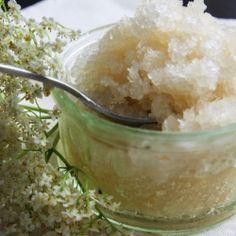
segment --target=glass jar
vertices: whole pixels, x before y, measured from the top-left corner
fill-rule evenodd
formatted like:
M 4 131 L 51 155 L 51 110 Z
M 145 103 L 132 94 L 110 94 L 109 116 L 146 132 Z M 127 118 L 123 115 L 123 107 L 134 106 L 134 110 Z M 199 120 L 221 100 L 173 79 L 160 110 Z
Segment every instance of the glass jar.
M 192 232 L 212 225 L 234 214 L 236 210 L 236 124 L 221 128 L 212 130 L 187 133 L 164 133 L 156 131 L 128 127 L 113 123 L 96 115 L 62 91 L 55 90 L 54 95 L 56 103 L 62 112 L 59 124 L 62 147 L 68 161 L 79 168 L 85 174 L 81 175 L 82 182 L 87 182 L 90 188 L 96 189 L 98 192 L 112 195 L 115 202 L 121 203 L 119 211 L 111 211 L 107 209 L 102 209 L 107 216 L 115 222 L 122 223 L 128 227 L 148 232 L 162 232 L 175 233 Z M 112 26 L 106 26 L 90 32 L 84 35 L 66 51 L 63 57 L 67 80 L 71 80 L 71 70 L 78 54 L 85 50 L 102 36 Z

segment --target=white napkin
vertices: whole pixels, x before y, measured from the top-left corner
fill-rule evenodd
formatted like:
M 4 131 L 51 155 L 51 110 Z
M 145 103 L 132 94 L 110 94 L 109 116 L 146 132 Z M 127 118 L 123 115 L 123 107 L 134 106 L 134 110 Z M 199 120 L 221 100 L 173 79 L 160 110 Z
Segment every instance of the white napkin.
M 134 9 L 138 4 L 140 0 L 72 0 L 45 0 L 24 10 L 24 15 L 28 17 L 34 18 L 39 20 L 43 16 L 52 17 L 66 26 L 71 28 L 78 29 L 82 30 L 82 32 L 107 24 L 118 21 L 121 18 L 125 16 L 129 16 L 133 14 Z M 236 236 L 236 216 L 226 220 L 222 223 L 212 227 L 208 230 L 197 234 L 190 234 L 193 236 Z M 44 103 L 48 108 L 48 104 L 52 104 L 52 100 L 45 100 Z M 235 25 L 236 21 L 230 21 Z M 137 235 L 145 235 L 140 233 Z
M 78 29 L 82 30 L 84 32 L 90 29 L 94 28 L 110 23 L 118 21 L 122 17 L 126 15 L 130 15 L 133 13 L 133 9 L 138 5 L 139 0 L 72 0 L 74 1 L 66 0 L 45 0 L 24 10 L 25 15 L 32 18 L 39 19 L 43 16 L 52 17 L 56 20 L 62 23 L 66 26 L 71 28 Z

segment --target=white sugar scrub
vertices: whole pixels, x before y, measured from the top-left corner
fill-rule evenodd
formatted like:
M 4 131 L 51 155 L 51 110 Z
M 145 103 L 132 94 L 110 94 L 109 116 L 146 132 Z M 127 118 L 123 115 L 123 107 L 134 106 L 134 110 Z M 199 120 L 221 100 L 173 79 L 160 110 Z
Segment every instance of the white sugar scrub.
M 92 45 L 79 55 L 73 69 L 73 79 L 77 87 L 85 92 L 99 103 L 114 111 L 130 115 L 143 116 L 149 115 L 155 118 L 162 127 L 162 131 L 180 131 L 185 132 L 220 127 L 235 122 L 236 118 L 236 28 L 224 25 L 217 19 L 204 12 L 206 8 L 202 0 L 190 2 L 187 7 L 182 7 L 182 1 L 174 0 L 148 0 L 143 2 L 137 10 L 134 17 L 123 19 L 112 27 L 99 41 Z
M 67 80 L 101 104 L 116 112 L 137 116 L 153 116 L 159 124 L 153 127 L 132 128 L 113 123 L 94 114 L 78 102 L 59 91 L 55 91 L 57 105 L 62 112 L 59 123 L 61 142 L 65 156 L 70 164 L 81 170 L 81 180 L 90 188 L 113 197 L 114 202 L 120 203 L 118 212 L 106 210 L 107 216 L 115 221 L 150 232 L 170 231 L 174 236 L 175 231 L 184 230 L 184 233 L 210 226 L 236 213 L 236 125 L 231 123 L 236 123 L 236 28 L 222 23 L 221 21 L 204 12 L 206 8 L 202 0 L 197 0 L 189 3 L 188 7 L 183 7 L 180 0 L 149 0 L 143 2 L 136 11 L 134 17 L 126 18 L 111 26 L 106 26 L 82 35 L 80 39 L 65 52 L 64 64 Z

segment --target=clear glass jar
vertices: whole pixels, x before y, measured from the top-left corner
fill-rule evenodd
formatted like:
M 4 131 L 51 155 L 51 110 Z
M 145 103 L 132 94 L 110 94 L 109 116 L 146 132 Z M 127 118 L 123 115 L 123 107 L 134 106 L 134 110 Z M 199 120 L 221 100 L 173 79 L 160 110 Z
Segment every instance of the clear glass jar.
M 55 90 L 54 95 L 57 104 L 62 112 L 59 124 L 62 146 L 66 157 L 71 164 L 75 165 L 86 174 L 80 177 L 89 183 L 90 187 L 96 190 L 113 196 L 115 202 L 121 202 L 120 211 L 112 212 L 107 209 L 103 209 L 106 215 L 114 221 L 122 223 L 129 227 L 149 232 L 166 232 L 179 233 L 196 231 L 219 222 L 235 213 L 236 209 L 236 124 L 222 128 L 206 131 L 187 133 L 164 133 L 160 132 L 128 127 L 113 123 L 98 116 L 86 109 L 79 102 L 74 100 L 62 91 Z M 90 32 L 82 36 L 80 40 L 70 47 L 64 54 L 64 64 L 67 79 L 70 80 L 72 67 L 77 55 L 99 39 L 111 26 L 107 26 Z

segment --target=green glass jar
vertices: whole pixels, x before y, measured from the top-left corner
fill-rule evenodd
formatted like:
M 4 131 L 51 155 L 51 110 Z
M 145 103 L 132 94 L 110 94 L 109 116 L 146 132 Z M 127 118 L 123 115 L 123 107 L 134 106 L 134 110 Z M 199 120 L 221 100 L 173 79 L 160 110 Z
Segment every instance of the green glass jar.
M 187 133 L 167 133 L 128 127 L 113 123 L 96 115 L 62 91 L 55 90 L 54 94 L 55 100 L 62 113 L 59 124 L 62 147 L 68 161 L 79 168 L 86 175 L 81 175 L 82 182 L 88 182 L 89 186 L 99 192 L 105 193 L 113 196 L 115 202 L 121 203 L 119 211 L 113 212 L 106 209 L 102 209 L 109 218 L 116 222 L 123 223 L 128 227 L 148 232 L 157 232 L 180 233 L 197 231 L 215 224 L 232 215 L 236 212 L 236 124 L 222 128 L 206 131 Z M 66 51 L 63 57 L 67 80 L 70 80 L 72 67 L 77 55 L 99 39 L 111 26 L 107 26 L 90 32 L 84 35 Z

